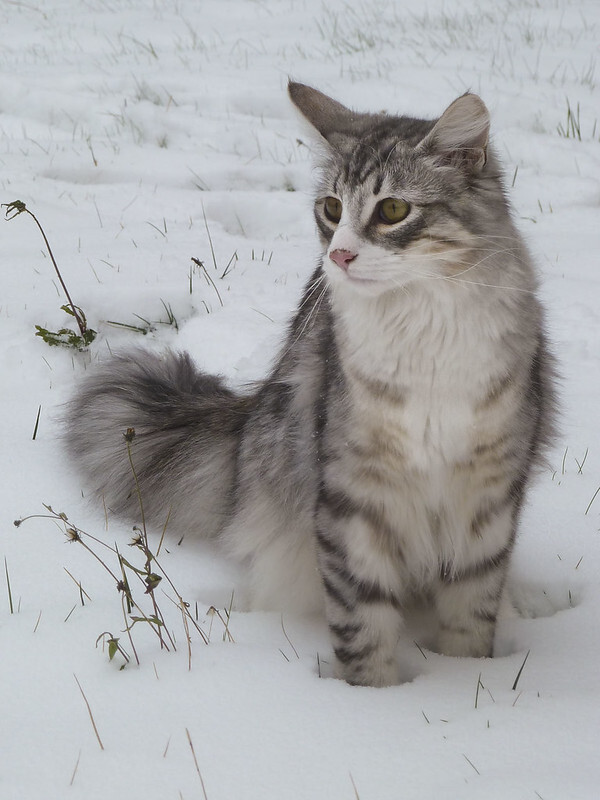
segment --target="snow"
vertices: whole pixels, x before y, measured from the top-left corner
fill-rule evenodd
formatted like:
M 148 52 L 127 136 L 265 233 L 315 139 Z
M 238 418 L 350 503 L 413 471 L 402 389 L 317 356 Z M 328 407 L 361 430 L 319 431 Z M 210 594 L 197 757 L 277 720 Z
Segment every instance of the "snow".
M 24 214 L 1 224 L 0 368 L 2 546 L 8 577 L 0 576 L 0 798 L 148 798 L 308 798 L 580 800 L 599 797 L 600 519 L 600 472 L 598 267 L 600 191 L 599 56 L 600 8 L 596 0 L 505 0 L 360 3 L 312 0 L 108 0 L 15 2 L 0 7 L 0 202 L 23 201 L 42 223 L 71 294 L 99 334 L 88 355 L 51 347 L 33 335 L 36 323 L 54 330 L 73 323 L 34 220 Z M 521 615 L 501 622 L 494 660 L 452 659 L 417 649 L 408 630 L 399 651 L 414 680 L 390 689 L 354 688 L 329 678 L 331 653 L 323 620 L 238 611 L 243 576 L 204 543 L 166 538 L 160 560 L 211 643 L 192 630 L 191 666 L 180 612 L 160 589 L 160 604 L 178 648 L 167 653 L 143 622 L 131 631 L 141 664 L 110 660 L 98 636 L 109 630 L 132 657 L 114 581 L 95 559 L 50 519 L 31 519 L 15 529 L 11 520 L 53 508 L 139 565 L 144 560 L 128 547 L 132 528 L 87 502 L 58 442 L 60 411 L 83 372 L 108 350 L 132 345 L 189 350 L 198 363 L 240 385 L 264 375 L 318 252 L 311 214 L 310 140 L 285 96 L 288 75 L 316 86 L 355 108 L 435 116 L 467 88 L 480 93 L 492 111 L 494 143 L 503 160 L 515 214 L 541 268 L 549 331 L 562 367 L 562 435 L 527 504 L 510 579 Z M 579 121 L 581 138 L 558 135 L 567 125 L 567 102 Z M 155 324 L 146 336 L 106 320 L 142 326 L 141 318 Z M 201 259 L 216 287 L 195 267 L 190 285 L 191 257 Z M 178 330 L 166 323 L 165 302 L 177 318 Z M 115 570 L 114 554 L 90 542 Z M 104 748 L 95 735 L 86 698 Z

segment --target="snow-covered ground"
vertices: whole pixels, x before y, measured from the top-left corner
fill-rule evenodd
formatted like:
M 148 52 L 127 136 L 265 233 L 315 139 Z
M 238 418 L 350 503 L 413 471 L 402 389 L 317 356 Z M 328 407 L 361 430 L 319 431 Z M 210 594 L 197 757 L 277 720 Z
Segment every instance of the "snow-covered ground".
M 4 800 L 54 798 L 149 798 L 387 800 L 527 799 L 582 800 L 600 797 L 600 624 L 600 493 L 599 395 L 600 385 L 600 6 L 596 0 L 435 0 L 429 3 L 298 0 L 5 0 L 0 5 L 0 202 L 24 201 L 43 226 L 69 289 L 98 335 L 88 355 L 50 346 L 34 335 L 36 324 L 53 330 L 73 325 L 41 236 L 26 213 L 0 224 L 1 549 L 0 650 L 0 797 Z M 177 646 L 166 651 L 144 621 L 131 630 L 140 665 L 136 667 L 114 581 L 98 561 L 51 519 L 30 520 L 15 529 L 13 519 L 44 512 L 44 502 L 142 567 L 127 525 L 88 505 L 57 441 L 59 409 L 83 374 L 106 350 L 135 345 L 188 349 L 199 363 L 239 384 L 264 374 L 318 252 L 311 214 L 310 142 L 286 98 L 287 75 L 315 85 L 352 107 L 434 117 L 467 88 L 480 93 L 492 111 L 494 143 L 503 160 L 516 215 L 541 268 L 549 329 L 562 365 L 563 435 L 529 499 L 510 579 L 523 616 L 502 622 L 495 660 L 449 659 L 419 649 L 408 632 L 399 648 L 415 679 L 385 690 L 354 688 L 329 678 L 330 647 L 323 621 L 237 611 L 234 591 L 244 577 L 202 543 L 166 538 L 159 559 L 210 643 L 190 626 L 190 648 L 172 588 L 155 592 Z M 93 540 L 85 540 L 113 571 L 119 569 L 115 554 Z M 117 637 L 132 661 L 108 657 L 108 634 Z M 147 336 L 124 325 L 147 327 Z

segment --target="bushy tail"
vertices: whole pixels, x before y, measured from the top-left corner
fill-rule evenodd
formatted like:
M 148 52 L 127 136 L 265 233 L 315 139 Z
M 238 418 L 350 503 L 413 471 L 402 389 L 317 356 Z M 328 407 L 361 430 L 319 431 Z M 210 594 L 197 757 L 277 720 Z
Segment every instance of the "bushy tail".
M 160 355 L 138 350 L 109 360 L 87 376 L 67 408 L 65 437 L 69 457 L 84 479 L 84 483 L 103 499 L 109 509 L 139 521 L 141 496 L 146 520 L 162 526 L 169 517 L 169 526 L 210 536 L 218 532 L 228 515 L 232 501 L 237 445 L 253 399 L 234 394 L 219 378 L 198 372 L 187 354 L 164 353 Z

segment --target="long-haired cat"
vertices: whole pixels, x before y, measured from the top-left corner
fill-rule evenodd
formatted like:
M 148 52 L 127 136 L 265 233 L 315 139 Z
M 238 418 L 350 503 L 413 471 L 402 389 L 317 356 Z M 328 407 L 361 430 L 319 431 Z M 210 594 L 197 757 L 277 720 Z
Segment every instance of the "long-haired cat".
M 354 112 L 307 85 L 290 83 L 289 96 L 316 133 L 322 152 L 314 212 L 323 250 L 322 260 L 310 279 L 272 373 L 252 392 L 237 395 L 219 378 L 197 371 L 186 354 L 133 352 L 108 361 L 83 382 L 69 409 L 67 441 L 70 455 L 89 483 L 113 511 L 134 516 L 139 505 L 123 435 L 134 428 L 133 455 L 147 518 L 183 530 L 219 539 L 228 552 L 247 564 L 252 607 L 309 610 L 324 604 L 339 676 L 354 684 L 384 686 L 400 680 L 396 652 L 404 605 L 417 592 L 430 598 L 439 622 L 437 649 L 450 656 L 491 656 L 498 611 L 521 508 L 532 470 L 552 436 L 554 409 L 553 375 L 530 256 L 512 222 L 497 160 L 488 143 L 489 114 L 479 97 L 467 93 L 453 102 L 437 121 Z

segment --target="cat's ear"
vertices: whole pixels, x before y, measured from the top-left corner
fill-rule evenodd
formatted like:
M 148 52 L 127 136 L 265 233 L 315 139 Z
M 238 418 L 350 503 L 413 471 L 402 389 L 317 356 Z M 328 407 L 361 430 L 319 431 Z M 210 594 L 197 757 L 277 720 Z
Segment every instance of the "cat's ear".
M 486 165 L 490 122 L 489 112 L 481 99 L 475 94 L 467 93 L 455 100 L 445 111 L 419 146 L 422 151 L 435 158 L 436 163 L 442 166 L 453 166 L 477 173 Z
M 288 93 L 291 100 L 303 116 L 322 137 L 331 144 L 335 146 L 341 138 L 361 135 L 365 116 L 354 112 L 316 89 L 303 84 L 290 81 L 288 85 Z

